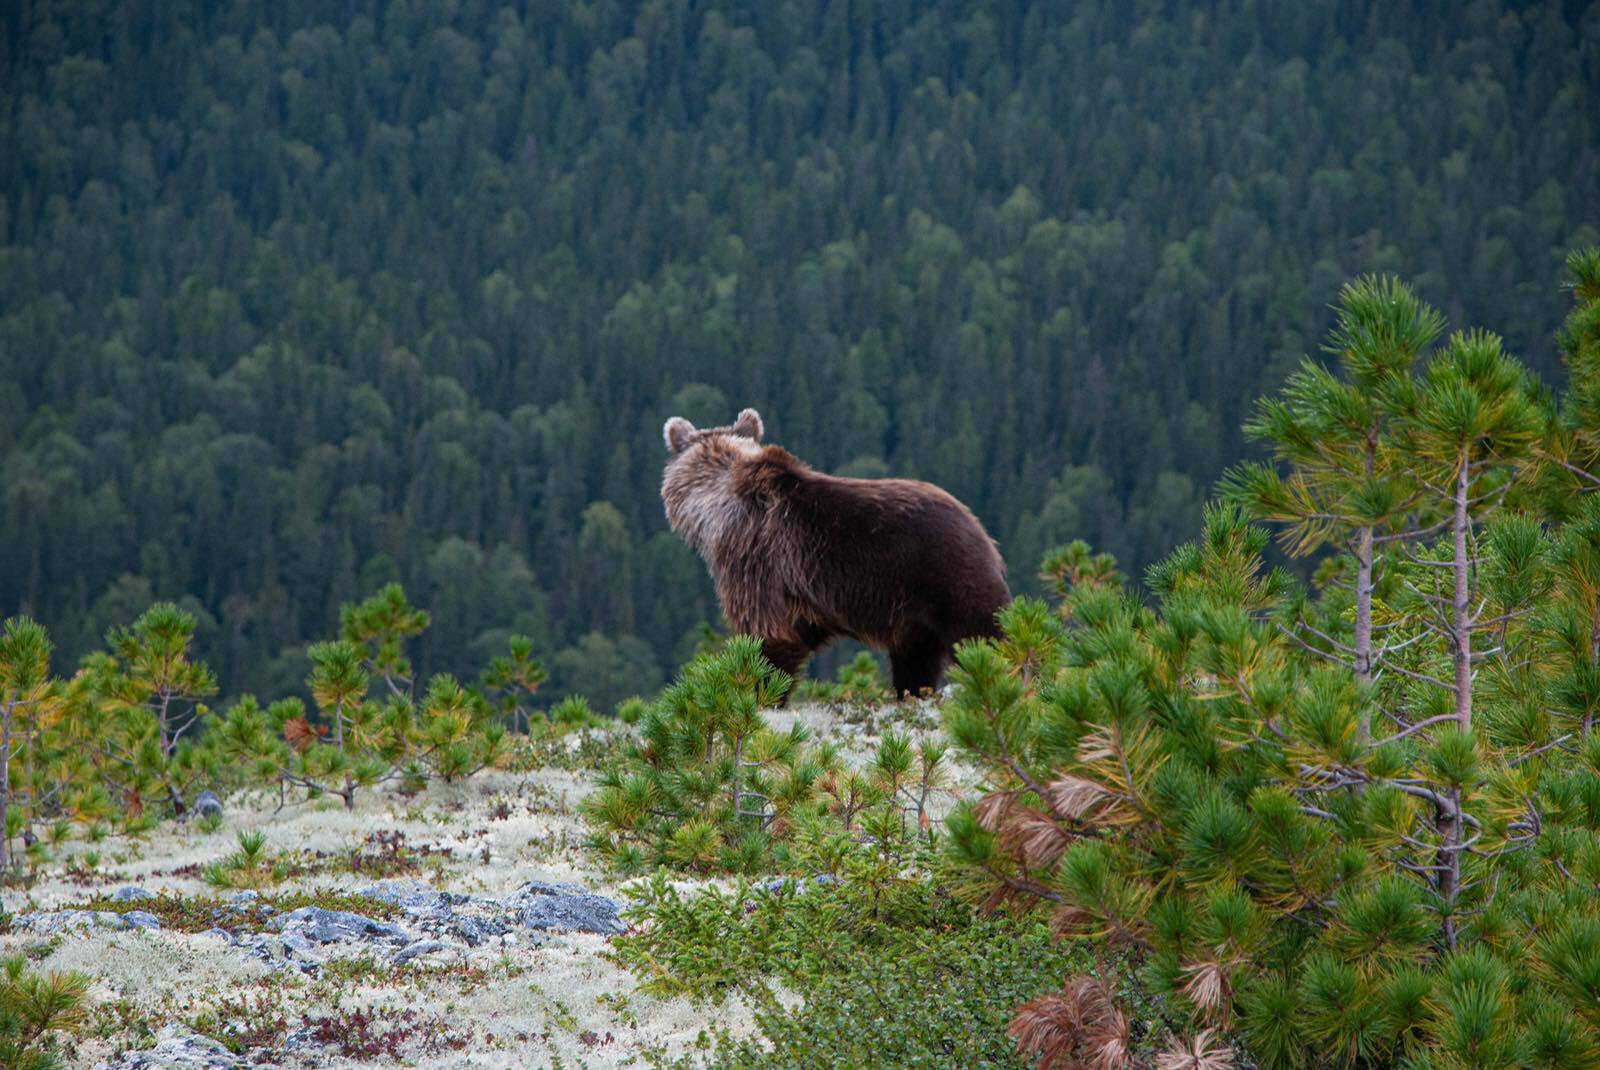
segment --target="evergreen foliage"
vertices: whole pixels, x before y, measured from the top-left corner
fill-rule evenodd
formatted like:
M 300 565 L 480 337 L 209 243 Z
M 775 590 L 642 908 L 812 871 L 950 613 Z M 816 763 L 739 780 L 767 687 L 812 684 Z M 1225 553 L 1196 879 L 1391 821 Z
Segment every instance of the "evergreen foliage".
M 10 1070 L 56 1070 L 64 1065 L 53 1034 L 72 1031 L 82 1024 L 88 1003 L 86 995 L 90 979 L 81 974 L 39 974 L 30 970 L 23 955 L 0 958 L 0 1065 Z
M 662 865 L 694 871 L 753 873 L 782 870 L 834 873 L 848 853 L 841 845 L 860 841 L 879 845 L 887 866 L 892 842 L 930 839 L 928 811 L 932 793 L 944 786 L 945 747 L 929 740 L 914 746 L 908 737 L 887 732 L 869 768 L 855 769 L 844 764 L 833 746 L 811 744 L 808 730 L 797 721 L 786 733 L 769 728 L 761 711 L 785 698 L 792 681 L 762 656 L 759 639 L 736 636 L 693 660 L 653 706 L 636 716 L 637 735 L 601 773 L 583 809 L 594 829 L 593 846 L 614 866 L 626 872 Z
M 353 808 L 358 790 L 391 783 L 401 792 L 415 792 L 431 780 L 453 781 L 508 759 L 505 691 L 465 686 L 448 674 L 435 674 L 415 696 L 407 646 L 423 635 L 430 618 L 410 605 L 401 587 L 393 586 L 343 612 L 345 638 L 312 645 L 307 688 L 316 703 L 314 714 L 295 695 L 264 705 L 248 694 L 216 717 L 199 699 L 218 689 L 209 667 L 191 656 L 194 616 L 170 604 L 155 605 L 130 626 L 111 629 L 107 651 L 88 656 L 77 673 L 65 680 L 50 674 L 50 641 L 42 626 L 24 617 L 7 620 L 0 636 L 0 807 L 8 818 L 0 843 L 0 874 L 46 862 L 50 848 L 77 833 L 96 840 L 110 833 L 139 836 L 161 816 L 185 816 L 195 794 L 204 788 L 274 787 L 287 802 L 289 789 L 304 789 L 309 799 L 332 793 Z M 507 656 L 491 664 L 484 677 L 530 694 L 538 663 L 519 636 Z M 213 880 L 256 880 L 273 869 L 242 834 L 237 864 L 218 868 Z M 550 711 L 551 732 L 596 721 L 580 698 Z M 24 858 L 14 848 L 19 838 L 29 843 Z M 189 731 L 198 722 L 208 722 L 203 732 Z
M 1056 560 L 1063 601 L 1054 615 L 1012 607 L 1002 640 L 962 647 L 945 723 L 955 743 L 987 770 L 990 791 L 949 819 L 951 877 L 986 908 L 1045 906 L 1057 935 L 1136 952 L 1149 985 L 1168 999 L 1183 1037 L 1158 1064 L 1231 1066 L 1219 1029 L 1237 1034 L 1260 1066 L 1583 1067 L 1600 1058 L 1600 1028 L 1585 979 L 1595 965 L 1597 820 L 1586 800 L 1600 781 L 1600 738 L 1591 735 L 1599 644 L 1592 572 L 1600 495 L 1582 494 L 1547 512 L 1540 491 L 1554 477 L 1587 480 L 1562 421 L 1586 386 L 1577 375 L 1559 409 L 1545 402 L 1525 369 L 1487 332 L 1459 332 L 1429 357 L 1418 343 L 1438 334 L 1435 316 L 1392 280 L 1364 280 L 1346 289 L 1333 345 L 1342 376 L 1308 365 L 1258 411 L 1282 468 L 1248 467 L 1228 483 L 1233 497 L 1283 525 L 1291 549 L 1332 548 L 1310 592 L 1262 561 L 1270 536 L 1234 504 L 1208 508 L 1203 534 L 1146 573 L 1156 604 L 1144 606 L 1115 582 L 1072 582 L 1083 547 Z M 1104 1005 L 1095 991 L 1072 980 L 1059 994 L 1020 1008 L 1012 1030 L 1034 1052 L 1071 1058 Z M 1371 553 L 1373 658 L 1359 663 L 1349 577 Z M 1380 381 L 1361 386 L 1362 358 L 1374 351 L 1392 362 Z M 1581 287 L 1565 338 L 1581 330 L 1594 297 Z M 1096 1065 L 1134 1065 L 1125 1054 Z
M 1280 383 L 1328 326 L 1327 296 L 1360 272 L 1401 273 L 1457 321 L 1467 307 L 1538 362 L 1563 310 L 1553 285 L 1568 245 L 1596 241 L 1594 4 L 1480 0 L 1449 12 L 1421 0 L 1371 4 L 936 3 L 391 4 L 367 0 L 95 5 L 49 0 L 0 13 L 0 489 L 0 615 L 26 614 L 50 629 L 63 673 L 155 603 L 171 600 L 195 618 L 191 655 L 214 668 L 223 696 L 304 694 L 305 648 L 328 635 L 332 612 L 399 581 L 428 607 L 433 621 L 412 647 L 415 675 L 468 678 L 522 634 L 543 654 L 555 688 L 609 706 L 683 661 L 716 607 L 703 565 L 665 529 L 657 501 L 660 421 L 674 413 L 717 424 L 746 403 L 770 414 L 775 438 L 825 470 L 932 478 L 970 503 L 998 539 L 1022 588 L 1048 547 L 1083 537 L 1139 573 L 1194 529 L 1205 489 L 1245 445 L 1238 431 L 1254 395 Z M 1578 404 L 1567 433 L 1577 451 L 1596 422 Z
M 629 931 L 613 940 L 613 957 L 638 975 L 645 991 L 719 1003 L 735 993 L 756 1008 L 756 1035 L 740 1039 L 714 1029 L 710 1056 L 651 1060 L 653 1066 L 723 1068 L 906 1066 L 961 1070 L 973 1066 L 1028 1066 L 1005 1035 L 1006 1023 L 1015 1004 L 1050 990 L 1065 970 L 1088 965 L 1082 950 L 1053 946 L 1046 925 L 977 917 L 930 876 L 928 843 L 915 824 L 890 822 L 864 837 L 839 834 L 796 841 L 792 853 L 807 876 L 709 886 L 685 893 L 664 869 L 630 888 Z

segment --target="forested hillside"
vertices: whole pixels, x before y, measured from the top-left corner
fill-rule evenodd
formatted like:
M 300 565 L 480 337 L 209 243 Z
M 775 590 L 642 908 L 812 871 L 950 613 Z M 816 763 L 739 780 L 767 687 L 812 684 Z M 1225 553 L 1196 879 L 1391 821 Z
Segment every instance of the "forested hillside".
M 1600 240 L 1600 3 L 941 3 L 865 0 L 687 3 L 62 2 L 6 5 L 0 36 L 0 615 L 29 612 L 51 629 L 61 669 L 158 598 L 182 600 L 202 618 L 197 645 L 228 693 L 296 691 L 306 676 L 305 642 L 333 632 L 338 608 L 397 578 L 432 616 L 416 669 L 473 672 L 516 630 L 532 636 L 559 686 L 605 698 L 655 685 L 717 611 L 701 564 L 664 527 L 658 496 L 665 416 L 722 424 L 745 404 L 761 408 L 771 438 L 828 471 L 927 477 L 967 500 L 999 539 L 1021 590 L 1048 546 L 1082 537 L 1136 571 L 1193 532 L 1214 478 L 1249 449 L 1239 430 L 1255 397 L 1273 390 L 1326 333 L 1340 283 L 1364 271 L 1401 273 L 1456 326 L 1483 325 L 1554 383 L 1564 250 Z

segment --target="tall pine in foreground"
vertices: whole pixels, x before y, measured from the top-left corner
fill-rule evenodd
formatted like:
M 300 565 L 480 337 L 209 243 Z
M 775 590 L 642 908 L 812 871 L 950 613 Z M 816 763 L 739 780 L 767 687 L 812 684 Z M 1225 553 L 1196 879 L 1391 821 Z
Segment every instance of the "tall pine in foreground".
M 1423 492 L 1402 465 L 1397 446 L 1395 395 L 1413 376 L 1415 365 L 1443 331 L 1443 318 L 1398 280 L 1366 277 L 1341 290 L 1336 327 L 1325 349 L 1337 356 L 1341 377 L 1319 364 L 1306 360 L 1277 396 L 1261 400 L 1246 432 L 1270 445 L 1275 463 L 1247 463 L 1230 472 L 1224 484 L 1224 495 L 1245 505 L 1255 516 L 1281 524 L 1283 544 L 1295 557 L 1314 554 L 1331 545 L 1355 566 L 1350 578 L 1328 577 L 1334 587 L 1347 588 L 1354 615 L 1348 642 L 1334 637 L 1310 620 L 1297 621 L 1326 657 L 1349 666 L 1359 680 L 1370 683 L 1380 656 L 1372 615 L 1376 585 L 1389 547 L 1429 530 Z M 1364 740 L 1371 732 L 1365 720 L 1359 728 Z
M 1598 495 L 1581 490 L 1557 509 L 1544 506 L 1551 465 L 1580 485 L 1576 446 L 1584 427 L 1549 428 L 1581 405 L 1579 378 L 1556 412 L 1492 334 L 1463 331 L 1375 392 L 1385 416 L 1382 462 L 1412 533 L 1375 556 L 1373 671 L 1364 679 L 1347 655 L 1356 621 L 1349 590 L 1334 584 L 1304 593 L 1262 561 L 1269 534 L 1231 506 L 1209 509 L 1203 534 L 1147 573 L 1156 604 L 1147 608 L 1115 584 L 1067 582 L 1048 637 L 1013 614 L 1005 639 L 962 648 L 945 723 L 960 748 L 987 771 L 988 791 L 949 819 L 949 868 L 963 889 L 991 909 L 1044 907 L 1061 937 L 1087 940 L 1107 962 L 1129 951 L 1172 1010 L 1166 1066 L 1229 1066 L 1216 1030 L 1236 1031 L 1262 1067 L 1593 1067 L 1600 1055 L 1600 804 L 1600 735 L 1594 734 Z M 1231 490 L 1253 506 L 1318 505 L 1334 555 L 1318 579 L 1349 577 L 1383 492 L 1362 495 L 1363 468 L 1329 452 L 1290 444 L 1278 470 L 1242 473 Z M 1107 1012 L 1105 988 L 1083 978 L 1018 1010 L 1013 1034 L 1046 1065 L 1131 1066 L 1125 1016 Z M 1343 379 L 1308 368 L 1285 404 L 1305 406 L 1274 430 L 1295 432 L 1321 412 L 1364 414 Z M 1582 287 L 1566 340 L 1588 320 L 1595 292 Z M 1302 537 L 1311 510 L 1275 514 Z

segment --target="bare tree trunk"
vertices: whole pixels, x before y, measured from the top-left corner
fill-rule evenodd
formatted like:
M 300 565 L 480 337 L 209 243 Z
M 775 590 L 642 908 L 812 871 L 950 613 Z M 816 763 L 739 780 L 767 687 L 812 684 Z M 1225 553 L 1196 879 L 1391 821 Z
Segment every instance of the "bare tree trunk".
M 335 730 L 336 744 L 342 758 L 345 753 L 342 702 L 335 705 Z M 344 798 L 346 810 L 354 810 L 353 791 L 353 784 L 349 772 L 343 774 L 344 784 L 343 791 L 338 793 Z
M 1453 911 L 1460 884 L 1460 846 L 1462 842 L 1461 795 L 1459 788 L 1451 788 L 1445 793 L 1451 812 L 1447 814 L 1441 806 L 1438 812 L 1438 822 L 1445 842 L 1440 854 L 1438 883 L 1440 896 L 1444 904 L 1444 927 L 1447 946 L 1453 950 L 1456 945 L 1456 932 Z
M 0 872 L 8 871 L 11 862 L 9 832 L 7 817 L 11 798 L 9 770 L 12 718 L 16 703 L 8 702 L 0 712 Z
M 1472 716 L 1470 574 L 1467 541 L 1468 525 L 1469 462 L 1464 452 L 1459 462 L 1455 500 L 1455 515 L 1453 525 L 1454 550 L 1452 570 L 1454 578 L 1454 590 L 1452 623 L 1455 665 L 1455 712 L 1460 728 L 1470 732 Z
M 1454 579 L 1451 625 L 1455 664 L 1455 711 L 1458 725 L 1463 732 L 1471 730 L 1472 715 L 1470 569 L 1467 541 L 1468 531 L 1469 459 L 1464 450 L 1460 456 L 1454 500 L 1452 575 Z M 1448 946 L 1455 947 L 1455 928 L 1451 916 L 1460 887 L 1463 826 L 1460 788 L 1451 788 L 1447 794 L 1452 813 L 1442 816 L 1440 823 L 1444 841 L 1439 887 L 1446 914 L 1445 932 Z
M 41 717 L 31 718 L 27 734 L 24 740 L 26 789 L 28 802 L 26 829 L 31 832 L 33 820 L 40 810 L 35 760 L 37 727 Z
M 176 738 L 170 731 L 169 708 L 173 694 L 163 686 L 160 699 L 160 704 L 157 712 L 160 728 L 163 756 L 170 758 L 175 748 Z
M 1371 526 L 1361 528 L 1356 551 L 1357 568 L 1354 642 L 1355 652 L 1353 669 L 1358 679 L 1365 685 L 1371 682 L 1374 665 L 1372 626 L 1372 605 L 1374 562 L 1374 532 Z M 1358 740 L 1364 747 L 1371 739 L 1370 711 L 1364 707 L 1357 724 Z

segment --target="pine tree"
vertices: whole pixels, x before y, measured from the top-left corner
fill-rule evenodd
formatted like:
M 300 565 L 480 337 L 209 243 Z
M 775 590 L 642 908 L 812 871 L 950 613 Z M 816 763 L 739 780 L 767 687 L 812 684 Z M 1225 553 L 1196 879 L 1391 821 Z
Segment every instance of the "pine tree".
M 107 681 L 113 700 L 127 708 L 144 708 L 154 716 L 159 727 L 159 739 L 162 756 L 172 757 L 185 733 L 210 712 L 200 700 L 217 692 L 216 679 L 204 663 L 192 660 L 191 653 L 196 624 L 194 615 L 166 602 L 154 604 L 130 626 L 113 630 L 107 640 L 118 661 L 117 673 Z
M 347 750 L 346 731 L 355 736 L 355 724 L 372 721 L 368 696 L 370 678 L 363 665 L 362 651 L 350 640 L 314 644 L 307 652 L 314 666 L 307 683 L 322 715 L 331 725 L 337 767 L 342 774 L 342 788 L 334 789 L 344 799 L 347 810 L 354 808 L 354 789 L 356 782 L 354 753 L 360 741 L 354 738 Z M 397 670 L 403 663 L 396 652 L 386 656 L 385 665 Z M 385 675 L 388 686 L 397 692 L 394 699 L 404 702 L 410 700 L 399 693 L 393 678 Z
M 1455 334 L 1418 380 L 1402 380 L 1392 386 L 1406 474 L 1447 511 L 1448 555 L 1413 555 L 1413 563 L 1448 576 L 1448 593 L 1427 578 L 1408 579 L 1407 585 L 1418 600 L 1416 620 L 1446 642 L 1453 664 L 1452 691 L 1456 723 L 1464 733 L 1472 728 L 1472 635 L 1486 624 L 1481 607 L 1475 607 L 1475 528 L 1502 503 L 1523 471 L 1544 423 L 1524 367 L 1503 352 L 1499 336 L 1481 330 Z
M 409 699 L 413 694 L 414 672 L 411 661 L 404 651 L 405 642 L 426 630 L 430 622 L 429 614 L 410 605 L 401 584 L 389 583 L 373 596 L 360 604 L 342 606 L 340 616 L 343 641 L 357 646 L 371 673 L 382 680 L 392 695 Z
M 484 672 L 481 683 L 485 692 L 495 696 L 500 711 L 511 729 L 526 732 L 529 728 L 529 714 L 523 703 L 533 696 L 548 679 L 548 673 L 541 662 L 532 656 L 533 642 L 526 635 L 511 635 L 508 642 L 509 652 L 492 659 Z
M 1410 380 L 1417 362 L 1443 331 L 1443 318 L 1398 280 L 1367 276 L 1342 288 L 1335 329 L 1324 349 L 1337 356 L 1342 379 L 1310 360 L 1291 376 L 1279 396 L 1261 401 L 1245 433 L 1271 444 L 1276 462 L 1288 465 L 1287 475 L 1269 464 L 1246 464 L 1233 469 L 1224 480 L 1224 495 L 1245 505 L 1255 517 L 1284 525 L 1281 538 L 1291 555 L 1309 556 L 1332 544 L 1354 561 L 1352 635 L 1347 643 L 1302 618 L 1297 624 L 1329 658 L 1347 663 L 1362 682 L 1370 682 L 1381 658 L 1374 638 L 1373 601 L 1385 546 L 1422 534 L 1414 518 L 1423 497 L 1396 456 L 1395 415 L 1391 402 L 1397 383 Z M 1370 726 L 1362 722 L 1362 739 L 1370 738 Z
M 63 1065 L 53 1033 L 74 1031 L 84 1023 L 88 1006 L 89 977 L 80 973 L 52 973 L 41 975 L 30 970 L 24 956 L 19 954 L 0 959 L 0 1065 L 9 1070 L 56 1070 Z
M 1313 603 L 1261 561 L 1268 536 L 1231 509 L 1208 509 L 1203 535 L 1146 573 L 1153 607 L 1118 592 L 1067 584 L 1059 634 L 1041 636 L 1036 612 L 1009 613 L 1002 638 L 961 648 L 945 724 L 957 746 L 986 772 L 987 794 L 949 817 L 949 856 L 959 889 L 988 908 L 1044 906 L 1058 934 L 1087 941 L 1102 955 L 1130 948 L 1173 1013 L 1172 1065 L 1191 1065 L 1219 1028 L 1236 1031 L 1259 1066 L 1588 1066 L 1600 1053 L 1600 1023 L 1588 1011 L 1600 942 L 1600 903 L 1591 892 L 1600 870 L 1600 811 L 1590 805 L 1600 769 L 1599 708 L 1600 516 L 1592 499 L 1569 504 L 1552 529 L 1531 492 L 1546 411 L 1526 372 L 1485 332 L 1456 334 L 1419 374 L 1386 383 L 1387 460 L 1374 469 L 1401 486 L 1413 535 L 1390 544 L 1373 602 L 1373 626 L 1384 638 L 1371 680 L 1278 622 L 1347 613 L 1349 600 L 1331 585 Z M 1073 978 L 1061 994 L 1020 1007 L 1012 1032 L 1035 1049 L 1078 1050 L 1093 995 Z M 1389 723 L 1382 738 L 1368 740 L 1357 729 L 1380 713 Z
M 0 824 L 0 873 L 9 870 L 13 863 L 11 840 L 19 829 L 14 829 L 11 817 L 12 795 L 11 764 L 22 742 L 13 734 L 18 718 L 40 704 L 49 685 L 49 662 L 51 645 L 43 628 L 27 617 L 14 617 L 6 620 L 0 640 Z
M 1558 338 L 1569 381 L 1558 418 L 1551 420 L 1540 451 L 1542 506 L 1555 519 L 1567 519 L 1583 497 L 1600 491 L 1600 248 L 1590 247 L 1571 252 L 1566 261 L 1576 307 L 1570 313 Z

